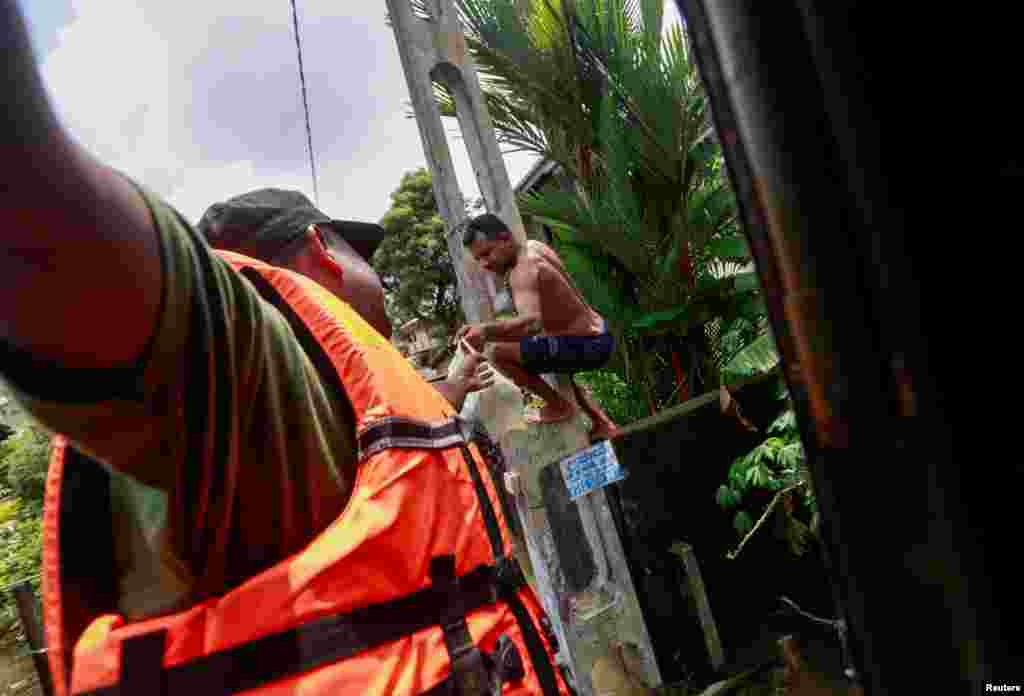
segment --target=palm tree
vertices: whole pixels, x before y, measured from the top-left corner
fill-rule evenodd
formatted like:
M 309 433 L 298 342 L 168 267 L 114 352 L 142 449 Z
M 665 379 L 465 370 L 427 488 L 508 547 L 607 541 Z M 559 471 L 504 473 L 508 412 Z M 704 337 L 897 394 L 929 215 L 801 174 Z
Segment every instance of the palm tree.
M 555 229 L 559 250 L 585 295 L 610 321 L 622 340 L 622 370 L 628 379 L 632 364 L 641 363 L 641 374 L 653 375 L 660 360 L 676 378 L 675 398 L 685 397 L 683 363 L 690 374 L 685 384 L 698 390 L 717 386 L 722 366 L 765 329 L 753 275 L 734 275 L 751 260 L 739 230 L 734 199 L 723 172 L 721 155 L 708 126 L 707 104 L 680 25 L 664 26 L 662 0 L 456 0 L 499 141 L 509 150 L 527 150 L 557 163 L 570 185 L 522 196 L 520 210 Z M 454 115 L 454 103 L 441 85 L 437 89 L 443 114 Z

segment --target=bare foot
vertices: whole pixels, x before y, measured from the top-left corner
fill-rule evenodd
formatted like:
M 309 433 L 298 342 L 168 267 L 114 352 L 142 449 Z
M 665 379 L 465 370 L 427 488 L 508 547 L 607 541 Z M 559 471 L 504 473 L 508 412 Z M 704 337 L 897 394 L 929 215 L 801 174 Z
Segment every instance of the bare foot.
M 527 420 L 532 423 L 549 424 L 568 420 L 574 417 L 578 413 L 576 408 L 570 401 L 566 400 L 562 402 L 547 402 L 540 410 L 538 416 L 534 417 L 528 417 Z
M 589 433 L 589 437 L 592 443 L 596 443 L 602 440 L 611 440 L 619 435 L 619 430 L 613 423 L 596 425 Z
M 580 404 L 590 421 L 592 427 L 588 433 L 592 444 L 604 439 L 612 439 L 619 434 L 618 426 L 607 416 L 587 389 L 573 381 L 574 390 Z

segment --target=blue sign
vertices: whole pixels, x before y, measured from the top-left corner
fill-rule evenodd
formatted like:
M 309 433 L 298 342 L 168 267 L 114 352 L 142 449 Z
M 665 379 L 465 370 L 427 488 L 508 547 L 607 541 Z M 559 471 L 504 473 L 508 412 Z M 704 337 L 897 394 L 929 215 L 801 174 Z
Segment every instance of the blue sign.
M 570 498 L 575 499 L 625 478 L 626 472 L 617 459 L 610 441 L 605 440 L 574 454 L 560 462 L 560 467 Z

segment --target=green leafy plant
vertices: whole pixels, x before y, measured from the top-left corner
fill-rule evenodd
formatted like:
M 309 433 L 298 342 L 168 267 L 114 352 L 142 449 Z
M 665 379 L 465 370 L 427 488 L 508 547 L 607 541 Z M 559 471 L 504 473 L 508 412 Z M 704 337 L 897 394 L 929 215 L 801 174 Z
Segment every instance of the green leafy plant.
M 719 386 L 722 366 L 766 329 L 757 286 L 738 276 L 751 261 L 739 227 L 735 202 L 710 125 L 708 106 L 681 24 L 666 24 L 662 0 L 457 0 L 470 50 L 479 70 L 481 85 L 499 142 L 508 149 L 530 151 L 558 165 L 557 185 L 523 193 L 518 203 L 523 214 L 551 228 L 560 255 L 585 297 L 607 320 L 620 345 L 613 368 L 627 382 L 644 382 L 650 409 Z M 439 83 L 436 92 L 443 115 L 455 116 L 455 98 Z
M 41 510 L 50 450 L 50 440 L 48 435 L 41 430 L 33 427 L 25 427 L 4 442 L 3 459 L 0 469 L 6 472 L 7 484 L 16 496 L 27 506 L 33 506 Z
M 28 579 L 38 594 L 42 546 L 42 516 L 46 474 L 50 451 L 49 438 L 45 432 L 34 427 L 25 427 L 0 443 L 0 588 Z M 13 600 L 8 592 L 0 593 L 0 631 L 16 622 L 17 616 Z
M 0 501 L 0 526 L 1 526 L 15 519 L 20 508 L 19 501 L 15 499 L 5 499 Z
M 723 368 L 723 379 L 728 383 L 743 378 L 770 371 L 779 365 L 779 356 L 775 348 L 774 338 L 769 332 L 761 335 L 736 352 Z
M 0 526 L 0 587 L 6 588 L 13 584 L 23 580 L 28 580 L 38 595 L 40 585 L 40 568 L 42 548 L 42 516 L 29 516 L 24 518 L 17 518 Z M 17 621 L 17 611 L 9 592 L 4 592 L 0 598 L 0 632 Z
M 589 389 L 610 418 L 621 426 L 643 418 L 649 413 L 641 391 L 635 383 L 627 383 L 613 371 L 608 369 L 602 369 L 578 374 L 574 377 L 578 383 Z
M 783 388 L 780 398 L 785 399 L 789 405 L 767 430 L 768 437 L 748 453 L 735 459 L 730 467 L 726 480 L 716 491 L 716 503 L 725 510 L 734 510 L 733 525 L 741 540 L 739 547 L 728 555 L 735 558 L 749 539 L 782 502 L 782 513 L 785 517 L 784 533 L 791 549 L 795 555 L 802 555 L 806 549 L 813 524 L 809 527 L 798 517 L 803 510 L 813 515 L 816 511 L 816 503 L 795 416 L 787 393 Z M 770 502 L 761 509 L 750 502 L 758 489 L 774 494 Z M 753 520 L 756 513 L 760 515 L 758 521 Z

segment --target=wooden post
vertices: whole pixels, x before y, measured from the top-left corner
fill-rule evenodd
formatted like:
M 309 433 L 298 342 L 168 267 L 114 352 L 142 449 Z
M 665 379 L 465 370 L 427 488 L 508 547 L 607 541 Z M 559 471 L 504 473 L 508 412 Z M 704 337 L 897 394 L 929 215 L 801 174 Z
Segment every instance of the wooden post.
M 711 609 L 696 556 L 691 545 L 677 541 L 670 550 L 683 561 L 689 587 L 689 594 L 693 599 L 703 631 L 711 665 L 717 670 L 721 669 L 725 661 L 724 654 L 716 624 Z
M 24 581 L 12 586 L 11 591 L 15 600 L 20 621 L 25 632 L 38 678 L 43 692 L 45 696 L 53 696 L 53 687 L 46 654 L 44 632 L 36 608 L 36 599 L 30 583 Z

